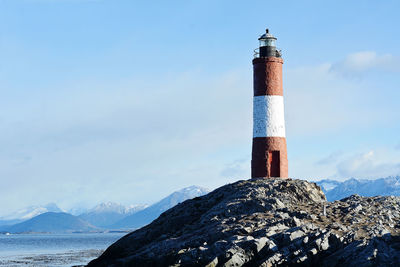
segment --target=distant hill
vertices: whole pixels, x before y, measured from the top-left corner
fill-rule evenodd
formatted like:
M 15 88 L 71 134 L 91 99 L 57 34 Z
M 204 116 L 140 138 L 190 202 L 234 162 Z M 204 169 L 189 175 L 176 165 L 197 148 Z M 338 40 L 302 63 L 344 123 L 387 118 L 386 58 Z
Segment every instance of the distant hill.
M 30 206 L 9 214 L 5 216 L 0 217 L 0 226 L 9 225 L 11 225 L 25 221 L 34 217 L 41 214 L 48 212 L 65 212 L 59 208 L 55 203 L 50 203 L 46 205 L 40 205 Z
M 352 178 L 343 182 L 339 182 L 334 180 L 323 180 L 316 182 L 323 190 L 326 196 L 328 201 L 332 201 L 339 200 L 354 194 L 357 194 L 361 196 L 394 196 L 400 196 L 400 176 L 395 177 L 390 177 L 375 179 L 376 180 L 356 179 Z
M 111 225 L 124 218 L 147 207 L 147 205 L 132 205 L 127 207 L 123 205 L 116 203 L 110 202 L 102 203 L 96 206 L 92 209 L 78 216 L 80 218 L 86 221 L 95 226 L 99 227 L 103 227 Z
M 59 212 L 46 212 L 21 223 L 9 226 L 4 226 L 0 227 L 1 232 L 19 233 L 38 232 L 49 232 L 53 233 L 62 232 L 77 232 L 84 231 L 82 232 L 94 231 L 99 230 L 87 222 L 77 217 L 67 213 Z
M 58 207 L 55 203 L 50 203 L 46 205 L 39 205 L 31 206 L 24 208 L 12 213 L 5 216 L 0 217 L 1 222 L 2 221 L 22 221 L 30 219 L 38 215 L 48 212 L 64 212 L 63 210 Z
M 158 202 L 154 204 L 147 208 L 137 212 L 109 226 L 108 228 L 113 229 L 133 229 L 141 227 L 151 222 L 159 216 L 163 212 L 183 201 L 196 197 L 204 195 L 210 192 L 209 190 L 201 187 L 195 186 L 191 186 L 175 192 Z

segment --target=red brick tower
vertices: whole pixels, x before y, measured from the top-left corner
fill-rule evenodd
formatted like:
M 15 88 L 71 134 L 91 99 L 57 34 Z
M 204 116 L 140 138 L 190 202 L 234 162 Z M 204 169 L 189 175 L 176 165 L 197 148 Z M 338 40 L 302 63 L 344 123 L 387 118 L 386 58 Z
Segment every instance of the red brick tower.
M 287 149 L 285 131 L 284 108 L 282 78 L 282 68 L 283 60 L 280 52 L 276 48 L 276 38 L 267 31 L 259 38 L 260 44 L 259 50 L 255 54 L 253 61 L 254 89 L 253 112 L 253 137 L 252 150 L 251 173 L 252 178 L 264 177 L 268 178 L 273 177 L 277 177 L 288 178 L 288 170 Z

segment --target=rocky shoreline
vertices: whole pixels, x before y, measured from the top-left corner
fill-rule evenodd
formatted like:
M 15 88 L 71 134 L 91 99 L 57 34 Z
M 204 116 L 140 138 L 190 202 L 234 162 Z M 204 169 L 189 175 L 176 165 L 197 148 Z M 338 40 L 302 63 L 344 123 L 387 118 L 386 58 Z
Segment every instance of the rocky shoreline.
M 334 202 L 327 202 L 324 194 L 315 183 L 300 180 L 282 179 L 251 179 L 223 186 L 204 196 L 186 201 L 165 212 L 157 219 L 150 224 L 125 236 L 111 246 L 97 259 L 92 261 L 88 266 L 272 266 L 278 265 L 296 266 L 400 266 L 400 197 L 361 197 L 356 195 Z

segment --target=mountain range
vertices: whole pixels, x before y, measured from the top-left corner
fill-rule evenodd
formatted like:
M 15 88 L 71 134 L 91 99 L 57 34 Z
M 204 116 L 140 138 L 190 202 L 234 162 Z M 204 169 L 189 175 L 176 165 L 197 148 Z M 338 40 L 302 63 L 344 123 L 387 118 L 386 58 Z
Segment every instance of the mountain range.
M 81 232 L 106 231 L 109 229 L 133 229 L 149 223 L 166 210 L 185 200 L 206 194 L 209 190 L 196 186 L 191 186 L 175 192 L 151 206 L 143 205 L 138 205 L 124 206 L 113 202 L 102 203 L 89 210 L 76 216 L 65 212 L 57 207 L 54 203 L 44 206 L 33 206 L 14 213 L 7 216 L 2 217 L 3 223 L 0 227 L 0 232 L 18 233 L 37 232 Z
M 395 177 L 390 177 L 375 179 L 376 180 L 358 179 L 352 178 L 342 182 L 328 179 L 322 180 L 316 182 L 321 188 L 324 192 L 326 196 L 328 201 L 333 201 L 342 199 L 351 195 L 356 194 L 367 197 L 374 196 L 400 196 L 400 175 Z
M 92 209 L 78 216 L 79 218 L 88 222 L 98 227 L 106 227 L 115 223 L 121 220 L 126 217 L 135 213 L 148 207 L 148 205 L 132 205 L 127 207 L 117 203 L 110 202 L 106 203 L 102 203 L 96 206 Z
M 147 208 L 130 215 L 119 221 L 114 224 L 110 225 L 109 228 L 114 229 L 128 229 L 139 228 L 149 223 L 158 217 L 161 213 L 183 201 L 200 196 L 204 195 L 210 192 L 209 190 L 201 187 L 196 186 L 192 186 L 183 189 L 179 191 L 175 192 L 163 199 Z
M 149 223 L 155 219 L 163 212 L 183 201 L 209 193 L 207 189 L 196 186 L 191 186 L 175 192 L 164 198 L 151 206 L 141 205 L 124 206 L 119 204 L 110 202 L 106 203 L 102 203 L 89 210 L 85 210 L 83 213 L 73 215 L 65 212 L 53 203 L 43 206 L 32 206 L 0 218 L 0 232 L 20 233 L 21 232 L 78 232 L 97 231 L 120 230 L 129 230 L 141 227 Z M 321 188 L 329 201 L 339 200 L 354 194 L 365 196 L 387 196 L 389 195 L 400 196 L 400 176 L 395 177 L 389 177 L 371 180 L 356 179 L 352 178 L 345 181 L 340 181 L 327 179 L 321 180 L 316 182 Z

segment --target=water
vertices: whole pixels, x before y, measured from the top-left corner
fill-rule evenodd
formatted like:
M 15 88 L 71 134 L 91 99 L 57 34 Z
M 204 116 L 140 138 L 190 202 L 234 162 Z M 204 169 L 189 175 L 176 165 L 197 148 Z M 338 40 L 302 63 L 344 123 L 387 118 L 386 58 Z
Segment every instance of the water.
M 127 233 L 90 233 L 86 234 L 80 233 L 78 234 L 27 234 L 5 235 L 0 235 L 0 266 L 67 266 L 85 264 L 102 253 L 102 251 L 121 237 Z

